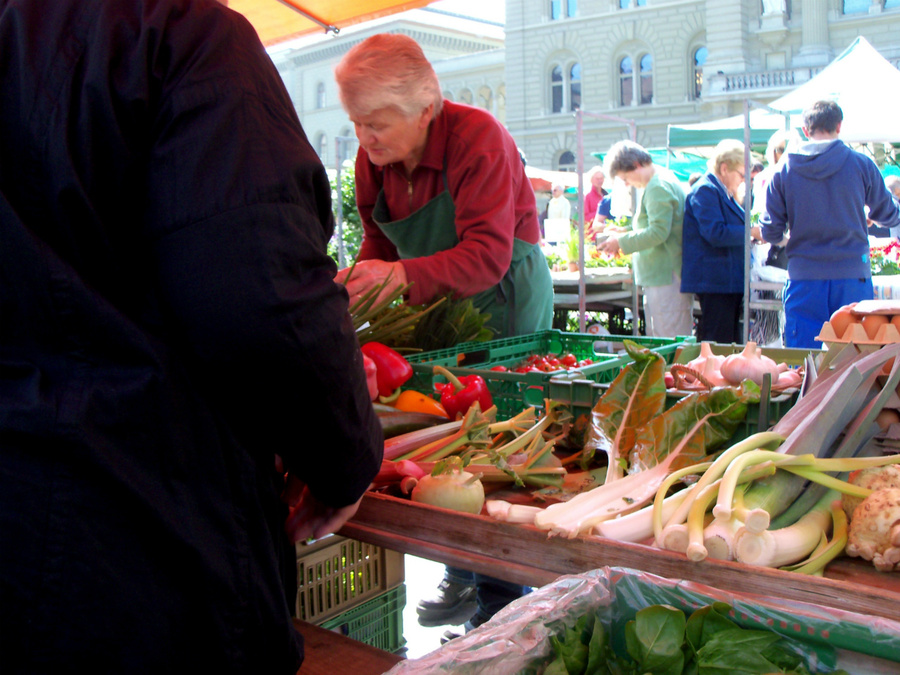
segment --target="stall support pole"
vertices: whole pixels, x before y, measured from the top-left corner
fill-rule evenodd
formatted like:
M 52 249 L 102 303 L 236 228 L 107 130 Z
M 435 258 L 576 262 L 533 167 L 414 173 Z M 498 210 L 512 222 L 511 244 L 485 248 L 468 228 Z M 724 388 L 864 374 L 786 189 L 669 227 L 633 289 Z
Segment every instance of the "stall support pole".
M 575 112 L 576 126 L 577 150 L 576 169 L 578 173 L 578 188 L 577 192 L 579 219 L 578 223 L 579 245 L 579 278 L 578 282 L 579 308 L 579 332 L 586 333 L 586 288 L 584 262 L 585 243 L 584 238 L 584 214 L 583 171 L 584 162 L 583 121 L 584 114 L 591 117 L 621 122 L 628 126 L 631 141 L 636 141 L 636 121 L 606 114 L 585 112 L 578 108 Z M 635 301 L 634 306 L 635 314 L 633 318 L 633 334 L 637 335 L 638 316 L 636 312 L 637 306 Z
M 790 113 L 744 98 L 743 110 L 744 114 L 744 143 L 745 193 L 743 206 L 745 214 L 744 274 L 743 317 L 743 344 L 747 343 L 749 339 L 750 294 L 751 290 L 751 240 L 750 231 L 752 219 L 751 207 L 752 199 L 752 179 L 750 175 L 751 153 L 751 141 L 750 112 L 751 108 L 760 108 L 785 117 L 785 130 L 790 129 Z
M 336 227 L 339 269 L 347 268 L 346 255 L 343 237 L 343 214 L 342 191 L 342 166 L 344 153 L 342 151 L 350 141 L 356 141 L 356 137 L 335 136 L 336 180 Z

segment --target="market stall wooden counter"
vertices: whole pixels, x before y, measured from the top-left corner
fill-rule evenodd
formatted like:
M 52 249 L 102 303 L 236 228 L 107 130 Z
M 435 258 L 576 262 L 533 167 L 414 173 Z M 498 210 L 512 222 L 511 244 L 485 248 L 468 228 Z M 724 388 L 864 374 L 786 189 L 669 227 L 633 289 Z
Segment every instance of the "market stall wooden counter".
M 727 591 L 772 596 L 871 615 L 900 620 L 900 573 L 878 573 L 870 563 L 856 559 L 840 559 L 829 564 L 824 578 L 718 560 L 691 562 L 684 555 L 639 544 L 624 543 L 593 536 L 582 536 L 572 539 L 548 537 L 546 532 L 532 526 L 506 523 L 489 518 L 450 511 L 383 494 L 367 492 L 356 515 L 342 529 L 340 534 L 390 549 L 488 574 L 526 585 L 542 586 L 564 574 L 578 573 L 605 566 L 627 567 L 669 578 L 695 581 Z

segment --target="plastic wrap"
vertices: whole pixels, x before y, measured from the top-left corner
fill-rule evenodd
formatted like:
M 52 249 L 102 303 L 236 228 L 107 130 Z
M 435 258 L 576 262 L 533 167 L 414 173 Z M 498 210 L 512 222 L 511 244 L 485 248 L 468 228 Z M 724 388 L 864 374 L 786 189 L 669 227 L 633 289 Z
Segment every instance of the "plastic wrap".
M 900 622 L 882 618 L 771 597 L 728 592 L 692 582 L 672 580 L 631 569 L 606 567 L 577 575 L 567 575 L 511 603 L 488 622 L 421 658 L 402 662 L 389 671 L 389 675 L 441 673 L 497 675 L 539 673 L 550 659 L 552 648 L 548 638 L 573 625 L 580 616 L 592 611 L 611 629 L 614 640 L 620 639 L 625 622 L 631 620 L 639 609 L 656 604 L 668 604 L 689 613 L 714 601 L 727 602 L 732 608 L 731 619 L 741 627 L 771 630 L 791 640 L 796 650 L 804 655 L 812 672 L 828 672 L 842 667 L 856 675 L 900 672 Z

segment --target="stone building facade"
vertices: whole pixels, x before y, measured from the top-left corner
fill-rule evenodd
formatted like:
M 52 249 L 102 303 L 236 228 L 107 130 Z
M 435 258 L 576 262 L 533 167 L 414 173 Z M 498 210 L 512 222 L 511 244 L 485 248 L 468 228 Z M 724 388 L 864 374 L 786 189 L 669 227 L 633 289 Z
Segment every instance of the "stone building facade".
M 745 99 L 767 103 L 811 78 L 861 35 L 895 65 L 900 64 L 900 0 L 506 0 L 506 27 L 420 10 L 309 44 L 270 50 L 285 80 L 305 128 L 327 166 L 356 153 L 352 127 L 340 107 L 331 71 L 346 50 L 369 35 L 381 31 L 404 32 L 419 41 L 438 73 L 447 98 L 488 108 L 508 127 L 531 164 L 543 168 L 575 169 L 578 147 L 574 110 L 582 110 L 584 166 L 594 163 L 590 155 L 633 133 L 644 147 L 665 147 L 667 125 L 692 123 L 740 113 Z

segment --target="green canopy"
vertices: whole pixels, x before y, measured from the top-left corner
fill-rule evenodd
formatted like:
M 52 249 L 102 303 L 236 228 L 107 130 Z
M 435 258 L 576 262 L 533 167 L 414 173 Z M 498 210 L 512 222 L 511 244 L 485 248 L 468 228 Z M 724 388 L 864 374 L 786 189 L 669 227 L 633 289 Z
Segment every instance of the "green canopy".
M 686 182 L 693 173 L 704 173 L 708 170 L 707 163 L 707 158 L 697 154 L 672 150 L 664 148 L 650 148 L 646 151 L 651 155 L 654 165 L 667 167 L 674 173 L 679 180 Z M 603 161 L 606 153 L 591 153 L 596 158 Z

